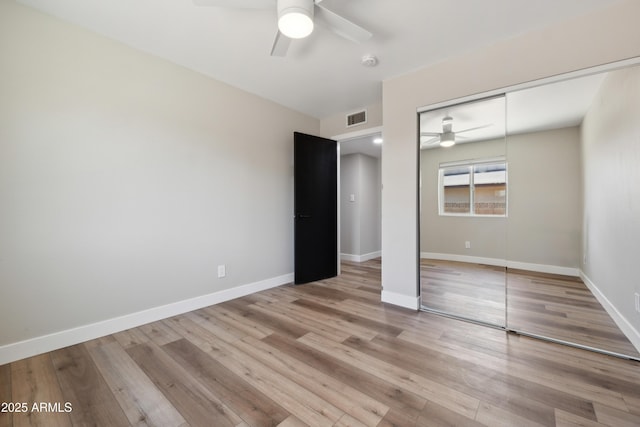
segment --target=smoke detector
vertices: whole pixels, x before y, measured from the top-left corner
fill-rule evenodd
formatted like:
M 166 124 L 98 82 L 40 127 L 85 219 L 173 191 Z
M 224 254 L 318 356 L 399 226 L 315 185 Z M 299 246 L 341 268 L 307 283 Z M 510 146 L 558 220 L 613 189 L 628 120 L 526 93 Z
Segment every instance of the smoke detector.
M 361 64 L 366 67 L 375 67 L 378 63 L 378 59 L 375 55 L 371 54 L 366 54 L 368 55 L 364 55 L 361 59 Z

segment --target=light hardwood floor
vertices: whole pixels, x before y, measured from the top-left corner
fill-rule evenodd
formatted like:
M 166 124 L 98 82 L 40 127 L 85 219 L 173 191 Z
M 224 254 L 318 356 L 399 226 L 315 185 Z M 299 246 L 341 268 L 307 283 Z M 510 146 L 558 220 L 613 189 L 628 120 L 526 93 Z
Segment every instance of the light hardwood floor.
M 468 318 L 499 326 L 505 326 L 506 319 L 505 296 L 506 291 L 505 282 L 505 269 L 501 267 L 461 262 L 421 259 L 420 264 L 421 296 L 422 304 L 430 308 Z
M 497 426 L 640 426 L 640 364 L 528 338 L 427 313 L 405 310 L 380 303 L 380 262 L 375 260 L 360 264 L 345 263 L 340 277 L 302 286 L 284 286 L 74 346 L 0 366 L 0 402 L 70 402 L 71 413 L 0 414 L 0 426 L 44 425 L 49 426 L 90 425 L 117 426 L 140 425 L 177 426 L 303 426 L 410 426 L 414 425 Z
M 511 269 L 471 263 L 422 259 L 421 264 L 422 303 L 436 309 L 498 325 L 505 326 L 505 292 L 507 293 L 506 316 L 509 328 L 517 330 L 640 358 L 640 354 L 622 332 L 586 286 L 579 278 Z

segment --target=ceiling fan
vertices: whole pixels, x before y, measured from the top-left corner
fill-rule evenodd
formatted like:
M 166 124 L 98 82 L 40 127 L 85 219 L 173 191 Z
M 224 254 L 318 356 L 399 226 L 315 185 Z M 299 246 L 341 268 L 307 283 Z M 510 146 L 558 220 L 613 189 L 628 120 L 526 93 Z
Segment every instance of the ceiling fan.
M 372 37 L 371 33 L 365 29 L 320 5 L 323 0 L 193 0 L 197 6 L 207 6 L 252 9 L 267 9 L 276 8 L 278 15 L 278 30 L 271 51 L 271 56 L 285 56 L 292 39 L 304 38 L 312 33 L 314 26 L 314 20 L 320 21 L 335 33 L 346 39 L 359 43 L 363 42 Z
M 454 132 L 453 129 L 453 118 L 447 115 L 442 120 L 442 132 L 439 133 L 435 132 L 420 132 L 421 140 L 421 148 L 429 148 L 439 144 L 442 147 L 450 147 L 454 145 L 458 139 L 466 139 L 467 137 L 458 134 L 462 133 L 472 131 L 489 127 L 492 124 L 483 125 L 465 129 Z M 423 142 L 422 137 L 428 137 L 433 137 Z

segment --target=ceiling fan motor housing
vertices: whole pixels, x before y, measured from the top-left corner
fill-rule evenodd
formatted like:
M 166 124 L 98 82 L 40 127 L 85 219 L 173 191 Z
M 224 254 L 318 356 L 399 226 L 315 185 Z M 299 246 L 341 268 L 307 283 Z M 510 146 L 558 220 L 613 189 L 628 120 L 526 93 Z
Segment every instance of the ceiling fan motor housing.
M 441 134 L 440 141 L 440 145 L 443 147 L 449 147 L 455 144 L 455 133 L 453 132 L 444 132 Z
M 278 24 L 279 30 L 286 36 L 290 38 L 303 38 L 309 35 L 313 30 L 314 0 L 277 0 Z

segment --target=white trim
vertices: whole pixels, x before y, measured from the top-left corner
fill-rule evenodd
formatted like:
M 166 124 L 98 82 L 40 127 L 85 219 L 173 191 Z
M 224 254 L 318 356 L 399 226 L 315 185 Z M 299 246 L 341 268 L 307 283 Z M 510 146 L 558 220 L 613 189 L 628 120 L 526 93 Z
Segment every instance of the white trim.
M 530 271 L 568 276 L 579 277 L 579 269 L 577 268 L 551 265 L 528 263 L 513 261 L 507 261 L 507 268 L 517 269 Z
M 434 259 L 439 260 L 463 262 L 488 265 L 504 267 L 529 271 L 579 277 L 579 268 L 568 267 L 512 261 L 498 258 L 492 258 L 452 254 L 439 253 L 421 252 L 420 256 L 424 259 Z
M 420 297 L 418 296 L 414 297 L 389 291 L 385 291 L 384 288 L 381 293 L 381 302 L 387 303 L 417 311 L 420 306 Z
M 380 126 L 375 126 L 377 127 L 372 127 L 356 131 L 349 132 L 333 136 L 330 138 L 338 141 L 339 142 L 345 142 L 353 139 L 378 133 L 382 133 L 384 127 Z
M 640 352 L 640 331 L 636 330 L 634 326 L 625 318 L 599 289 L 581 269 L 580 271 L 580 277 L 589 289 L 623 333 L 629 340 L 631 342 L 638 352 Z
M 455 161 L 443 162 L 439 163 L 439 168 L 446 168 L 460 166 L 468 166 L 489 164 L 500 163 L 506 163 L 507 161 L 506 156 L 498 156 L 496 157 L 481 158 L 477 158 Z
M 361 263 L 359 262 L 363 262 L 380 257 L 381 255 L 381 251 L 375 251 L 377 252 L 373 252 L 361 255 L 358 255 L 342 253 L 340 254 L 341 260 L 356 262 Z
M 358 259 L 360 259 L 360 256 L 358 255 L 349 254 L 341 253 L 340 255 L 340 259 L 344 261 L 358 262 L 362 262 Z
M 264 290 L 272 288 L 292 282 L 295 274 L 291 273 L 280 276 L 248 284 L 169 304 L 86 325 L 18 342 L 0 346 L 0 365 L 87 341 L 107 335 L 209 306 Z
M 336 252 L 337 274 L 340 275 L 341 273 L 341 232 L 342 234 L 341 225 L 341 158 L 341 146 L 340 142 L 336 140 L 336 153 L 337 157 L 336 161 L 337 171 L 337 178 L 336 199 L 337 203 L 336 210 L 337 234 L 336 237 L 337 247 Z
M 463 262 L 488 265 L 506 267 L 506 260 L 497 258 L 492 258 L 472 256 L 454 254 L 438 253 L 425 252 L 421 252 L 419 256 L 423 259 L 431 259 L 449 261 Z

